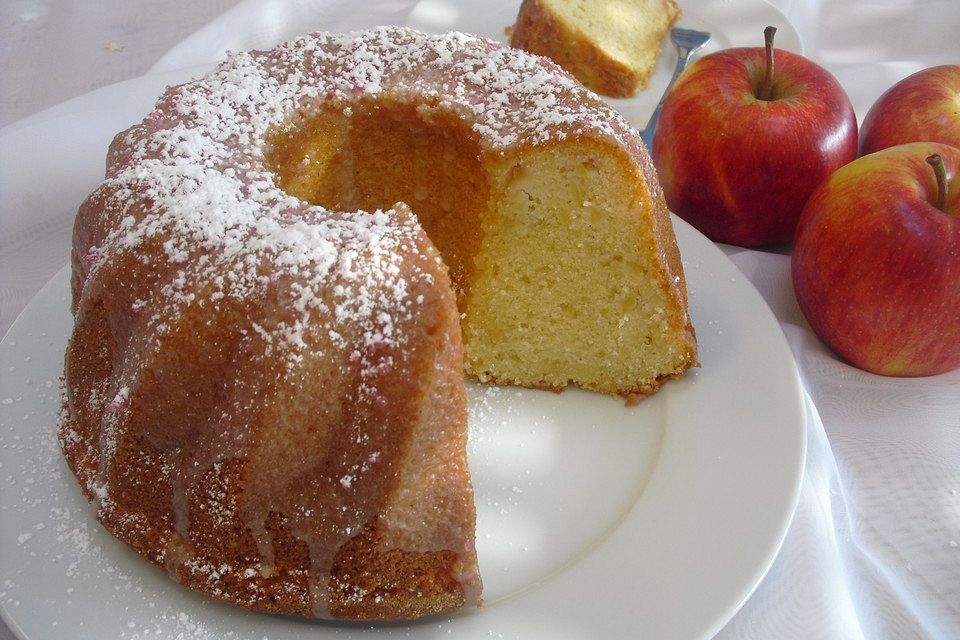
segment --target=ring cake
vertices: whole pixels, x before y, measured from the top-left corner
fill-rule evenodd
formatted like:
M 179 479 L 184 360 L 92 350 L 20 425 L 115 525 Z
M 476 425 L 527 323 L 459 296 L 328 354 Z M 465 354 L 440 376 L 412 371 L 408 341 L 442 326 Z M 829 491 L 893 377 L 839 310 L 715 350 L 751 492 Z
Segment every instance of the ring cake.
M 466 460 L 466 405 L 463 373 L 480 380 L 558 390 L 570 384 L 635 399 L 696 363 L 680 258 L 654 171 L 638 137 L 621 118 L 550 61 L 461 33 L 431 36 L 398 27 L 343 35 L 311 34 L 269 51 L 235 54 L 202 79 L 169 88 L 145 120 L 113 139 L 105 179 L 81 206 L 75 224 L 72 259 L 74 328 L 65 362 L 66 410 L 59 437 L 68 463 L 108 531 L 187 586 L 240 606 L 276 613 L 352 619 L 411 618 L 480 604 L 481 588 L 474 543 L 475 509 Z

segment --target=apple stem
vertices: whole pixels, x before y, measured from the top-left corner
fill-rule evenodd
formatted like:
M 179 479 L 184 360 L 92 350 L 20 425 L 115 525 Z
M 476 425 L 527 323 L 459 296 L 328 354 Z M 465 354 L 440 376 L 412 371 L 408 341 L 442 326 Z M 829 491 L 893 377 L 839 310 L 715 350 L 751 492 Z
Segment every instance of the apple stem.
M 758 99 L 768 101 L 772 99 L 773 93 L 774 59 L 774 37 L 777 30 L 776 27 L 768 26 L 764 29 L 764 33 L 766 56 L 766 65 L 765 74 L 759 89 L 757 96 Z
M 937 183 L 937 198 L 935 205 L 940 211 L 946 211 L 947 191 L 947 178 L 945 165 L 942 157 L 938 154 L 932 154 L 925 159 L 933 168 L 935 174 Z

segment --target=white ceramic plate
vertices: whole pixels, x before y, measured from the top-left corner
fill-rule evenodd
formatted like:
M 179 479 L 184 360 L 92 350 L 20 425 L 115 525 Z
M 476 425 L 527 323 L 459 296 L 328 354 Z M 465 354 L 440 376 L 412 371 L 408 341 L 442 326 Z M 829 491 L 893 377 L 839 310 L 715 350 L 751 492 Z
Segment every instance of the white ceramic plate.
M 179 587 L 101 529 L 58 453 L 55 432 L 59 405 L 57 387 L 69 327 L 67 270 L 56 275 L 22 314 L 0 345 L 0 614 L 20 637 L 32 639 L 182 638 L 239 639 L 326 637 L 589 638 L 605 637 L 706 638 L 717 632 L 754 590 L 778 552 L 796 503 L 803 466 L 805 435 L 801 389 L 790 351 L 776 321 L 755 290 L 715 246 L 682 221 L 674 219 L 687 273 L 702 366 L 633 409 L 618 400 L 575 390 L 560 394 L 492 388 L 472 388 L 470 457 L 477 492 L 479 552 L 487 606 L 446 618 L 401 625 L 344 625 L 260 615 L 225 606 Z M 66 236 L 76 207 L 101 176 L 108 139 L 147 112 L 165 83 L 183 80 L 189 71 L 114 84 L 0 132 L 0 157 L 19 159 L 1 167 L 0 216 L 6 227 L 27 214 Z
M 710 32 L 711 40 L 696 55 L 701 55 L 727 48 L 743 46 L 762 47 L 764 42 L 763 30 L 768 24 L 777 27 L 776 47 L 798 53 L 804 52 L 800 36 L 784 15 L 763 0 L 679 0 L 683 14 L 676 26 Z M 428 32 L 463 31 L 508 43 L 505 28 L 515 23 L 520 0 L 495 0 L 485 3 L 480 10 L 475 0 L 420 0 L 406 24 Z M 667 36 L 663 42 L 654 73 L 647 88 L 634 97 L 623 99 L 605 98 L 611 105 L 618 110 L 638 129 L 643 129 L 672 77 L 678 56 Z

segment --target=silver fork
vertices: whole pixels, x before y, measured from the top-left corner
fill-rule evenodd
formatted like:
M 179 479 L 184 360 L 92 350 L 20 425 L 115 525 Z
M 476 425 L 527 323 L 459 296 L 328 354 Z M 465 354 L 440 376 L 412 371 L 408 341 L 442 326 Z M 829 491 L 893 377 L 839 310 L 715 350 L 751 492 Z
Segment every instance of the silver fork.
M 659 102 L 642 133 L 642 138 L 648 150 L 652 153 L 654 132 L 664 103 L 667 95 L 677 79 L 685 68 L 691 54 L 706 45 L 712 35 L 706 32 L 676 27 L 670 31 L 671 40 L 678 52 L 678 59 L 674 73 Z

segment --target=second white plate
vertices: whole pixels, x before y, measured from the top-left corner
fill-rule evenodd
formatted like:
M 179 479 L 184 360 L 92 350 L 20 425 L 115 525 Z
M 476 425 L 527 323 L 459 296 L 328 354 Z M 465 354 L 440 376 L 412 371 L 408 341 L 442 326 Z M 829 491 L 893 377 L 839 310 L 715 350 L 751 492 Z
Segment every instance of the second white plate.
M 696 54 L 699 56 L 726 48 L 743 46 L 762 47 L 764 42 L 763 30 L 767 25 L 777 26 L 776 47 L 798 53 L 804 52 L 800 36 L 783 14 L 763 0 L 682 0 L 680 4 L 683 12 L 677 26 L 709 32 L 711 36 L 709 43 Z M 429 32 L 438 33 L 454 30 L 475 34 L 503 42 L 508 42 L 504 30 L 515 22 L 520 0 L 491 0 L 478 7 L 476 0 L 421 0 L 410 15 L 407 25 Z M 677 58 L 673 45 L 665 38 L 653 75 L 647 88 L 634 97 L 622 99 L 606 98 L 611 105 L 622 113 L 635 128 L 643 129 L 672 77 Z

